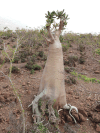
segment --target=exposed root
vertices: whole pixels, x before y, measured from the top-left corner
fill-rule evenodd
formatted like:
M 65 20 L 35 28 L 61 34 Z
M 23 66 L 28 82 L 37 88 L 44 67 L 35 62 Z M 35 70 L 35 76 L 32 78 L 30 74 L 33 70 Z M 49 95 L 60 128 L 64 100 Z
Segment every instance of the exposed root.
M 58 115 L 60 111 L 64 109 L 69 109 L 69 114 L 73 119 L 76 125 L 76 123 L 77 123 L 75 118 L 73 117 L 71 113 L 72 109 L 75 109 L 78 114 L 78 109 L 74 106 L 69 105 L 71 104 L 67 104 L 63 106 L 63 109 L 59 109 L 58 111 Z
M 59 124 L 60 120 L 58 117 L 57 119 L 57 117 L 54 110 L 52 106 L 54 103 L 54 102 L 50 100 L 48 104 L 48 109 L 49 117 L 49 121 L 52 123 Z
M 36 95 L 35 99 L 32 101 L 31 105 L 27 106 L 30 107 L 32 104 L 32 109 L 33 115 L 32 115 L 34 122 L 35 123 L 37 128 L 36 127 L 36 132 L 40 133 L 39 129 L 40 130 L 43 130 L 44 133 L 44 130 L 47 130 L 46 133 L 50 133 L 50 131 L 56 131 L 60 133 L 58 126 L 58 124 L 60 121 L 59 117 L 57 117 L 54 108 L 53 110 L 53 106 L 54 102 L 51 100 L 50 99 L 50 98 L 45 95 L 45 92 L 40 93 L 37 97 Z M 51 126 L 52 125 L 54 126 Z M 40 129 L 41 128 L 43 129 Z
M 48 121 L 46 125 L 48 125 L 48 122 L 50 126 L 50 124 L 54 124 L 56 128 L 56 125 L 58 125 L 60 121 L 60 119 L 61 118 L 57 117 L 55 110 L 54 108 L 53 110 L 53 107 L 54 101 L 50 100 L 50 98 L 46 96 L 46 89 L 44 89 L 43 92 L 42 91 L 39 95 L 35 96 L 35 98 L 32 102 L 28 107 L 32 106 L 32 110 L 33 114 L 32 116 L 34 121 L 34 123 L 40 125 L 38 124 L 43 124 L 45 120 L 46 120 L 44 116 L 48 115 L 47 116 L 47 121 Z M 69 110 L 69 114 L 73 119 L 75 123 L 77 123 L 74 117 L 72 116 L 71 112 L 74 108 L 78 114 L 78 109 L 74 106 L 69 105 L 71 104 L 65 104 L 67 105 L 63 106 L 63 109 L 59 109 L 58 111 L 58 115 L 59 117 L 59 112 L 64 109 L 68 109 Z M 44 123 L 43 127 L 45 125 Z
M 41 118 L 41 114 L 38 108 L 38 103 L 39 99 L 43 97 L 46 93 L 46 89 L 44 89 L 43 92 L 42 92 L 37 96 L 35 96 L 35 98 L 32 102 L 28 107 L 32 106 L 32 110 L 33 114 L 32 116 L 34 120 L 35 123 L 40 123 L 42 116 Z

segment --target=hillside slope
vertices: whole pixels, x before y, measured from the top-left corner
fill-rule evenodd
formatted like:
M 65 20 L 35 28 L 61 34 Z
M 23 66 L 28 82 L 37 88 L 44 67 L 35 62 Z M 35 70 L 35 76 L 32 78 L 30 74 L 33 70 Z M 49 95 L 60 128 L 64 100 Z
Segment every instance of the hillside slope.
M 66 132 L 70 133 L 74 132 L 79 133 L 95 133 L 100 132 L 100 35 L 94 36 L 91 34 L 82 34 L 78 35 L 73 33 L 69 33 L 59 37 L 62 44 L 63 51 L 64 57 L 65 73 L 66 95 L 66 99 L 69 104 L 76 106 L 79 110 L 79 114 L 77 114 L 73 111 L 72 113 L 78 123 L 75 126 L 73 119 L 69 115 L 67 111 L 63 110 L 60 112 L 60 116 L 61 120 L 59 124 L 59 127 L 62 133 Z M 40 34 L 38 30 L 22 30 L 18 32 L 19 38 L 24 38 L 19 40 L 21 45 L 17 52 L 13 61 L 13 68 L 11 78 L 14 85 L 19 95 L 22 102 L 23 107 L 25 111 L 26 125 L 26 129 L 27 133 L 36 132 L 36 128 L 34 124 L 33 125 L 32 110 L 28 106 L 34 98 L 34 95 L 37 95 L 39 87 L 40 81 L 47 57 L 48 53 L 48 47 L 45 41 Z M 20 106 L 16 96 L 8 79 L 0 72 L 0 133 L 22 133 L 22 118 Z M 4 43 L 7 48 L 7 52 L 11 58 L 12 54 L 11 48 L 13 51 L 16 47 L 17 41 L 17 37 L 15 33 L 9 32 L 4 32 L 0 31 L 0 65 L 1 65 L 0 69 L 5 75 L 9 75 L 9 69 L 10 65 L 8 57 L 6 57 L 3 51 L 4 47 Z M 56 132 L 56 129 L 52 127 L 47 124 L 47 128 L 52 132 Z M 39 126 L 37 129 L 40 130 Z M 62 127 L 65 125 L 65 128 Z

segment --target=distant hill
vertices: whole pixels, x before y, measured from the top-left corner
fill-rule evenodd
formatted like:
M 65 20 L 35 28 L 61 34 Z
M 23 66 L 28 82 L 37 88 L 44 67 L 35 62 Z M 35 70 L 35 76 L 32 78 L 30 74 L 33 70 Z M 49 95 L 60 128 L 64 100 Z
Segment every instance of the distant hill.
M 14 30 L 18 27 L 19 28 L 26 28 L 26 25 L 21 23 L 20 21 L 12 20 L 14 19 L 4 18 L 0 16 L 0 30 L 3 30 L 5 26 L 6 28 L 7 26 L 10 30 Z

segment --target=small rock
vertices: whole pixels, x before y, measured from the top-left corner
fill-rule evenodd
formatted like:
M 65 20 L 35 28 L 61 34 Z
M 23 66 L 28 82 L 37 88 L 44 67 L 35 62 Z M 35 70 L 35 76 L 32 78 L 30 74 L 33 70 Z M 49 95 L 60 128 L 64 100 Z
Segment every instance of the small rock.
M 25 82 L 21 85 L 24 86 L 25 86 Z
M 71 117 L 69 115 L 65 116 L 67 117 L 67 121 L 70 122 L 72 122 L 73 121 Z
M 69 52 L 72 53 L 72 51 Z
M 27 84 L 30 84 L 30 82 L 27 82 Z
M 7 37 L 6 36 L 2 36 L 2 39 L 7 39 Z
M 24 93 L 24 90 L 20 91 L 23 93 Z
M 92 116 L 92 121 L 96 123 L 100 123 L 100 114 L 99 114 L 96 112 L 94 112 Z
M 99 112 L 100 112 L 100 103 L 96 106 L 95 110 Z
M 75 96 L 75 99 L 79 99 L 79 96 Z
M 10 96 L 9 101 L 15 101 L 15 97 L 11 97 Z
M 9 122 L 9 118 L 6 118 L 6 122 L 10 123 Z
M 9 102 L 10 100 L 8 97 L 5 101 L 5 102 Z
M 2 118 L 0 118 L 0 123 L 2 123 Z
M 15 97 L 15 102 L 18 103 L 18 99 L 16 98 Z
M 100 71 L 96 71 L 93 73 L 97 74 L 100 74 Z
M 93 101 L 93 99 L 90 95 L 89 97 L 88 95 L 87 100 Z
M 3 88 L 8 88 L 8 85 L 4 85 L 6 86 L 3 86 Z
M 90 111 L 86 114 L 88 114 L 88 117 L 92 118 L 93 113 L 94 112 Z
M 2 128 L 2 130 L 5 130 L 5 128 Z
M 72 95 L 73 93 L 74 92 L 70 91 L 67 93 Z
M 6 100 L 9 96 L 9 93 L 4 93 L 4 97 Z
M 3 96 L 0 96 L 0 102 L 5 102 L 5 100 Z
M 80 122 L 82 122 L 86 121 L 86 119 L 80 112 L 79 115 Z
M 20 115 L 16 115 L 17 119 L 16 117 L 17 120 L 20 119 Z
M 88 117 L 88 115 L 86 111 L 82 108 L 78 109 L 78 110 L 83 116 Z
M 99 132 L 100 132 L 100 127 L 97 123 L 96 125 L 96 131 Z
M 26 90 L 27 93 L 30 94 L 31 94 L 30 90 Z
M 82 68 L 84 71 L 85 67 L 85 66 L 83 66 Z

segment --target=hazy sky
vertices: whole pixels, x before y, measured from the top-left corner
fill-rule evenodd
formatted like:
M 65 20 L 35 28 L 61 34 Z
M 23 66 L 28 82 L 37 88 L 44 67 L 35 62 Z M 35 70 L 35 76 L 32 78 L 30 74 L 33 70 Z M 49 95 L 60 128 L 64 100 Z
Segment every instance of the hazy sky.
M 45 13 L 47 13 L 47 11 L 60 10 L 60 11 L 64 9 L 65 9 L 66 14 L 68 14 L 70 19 L 68 20 L 68 24 L 66 28 L 66 31 L 71 31 L 75 33 L 97 33 L 99 32 L 100 34 L 100 0 L 0 0 L 0 16 L 3 17 L 11 19 L 18 20 L 22 23 L 26 25 L 26 26 L 33 27 L 37 28 L 45 25 L 46 20 L 45 17 Z

